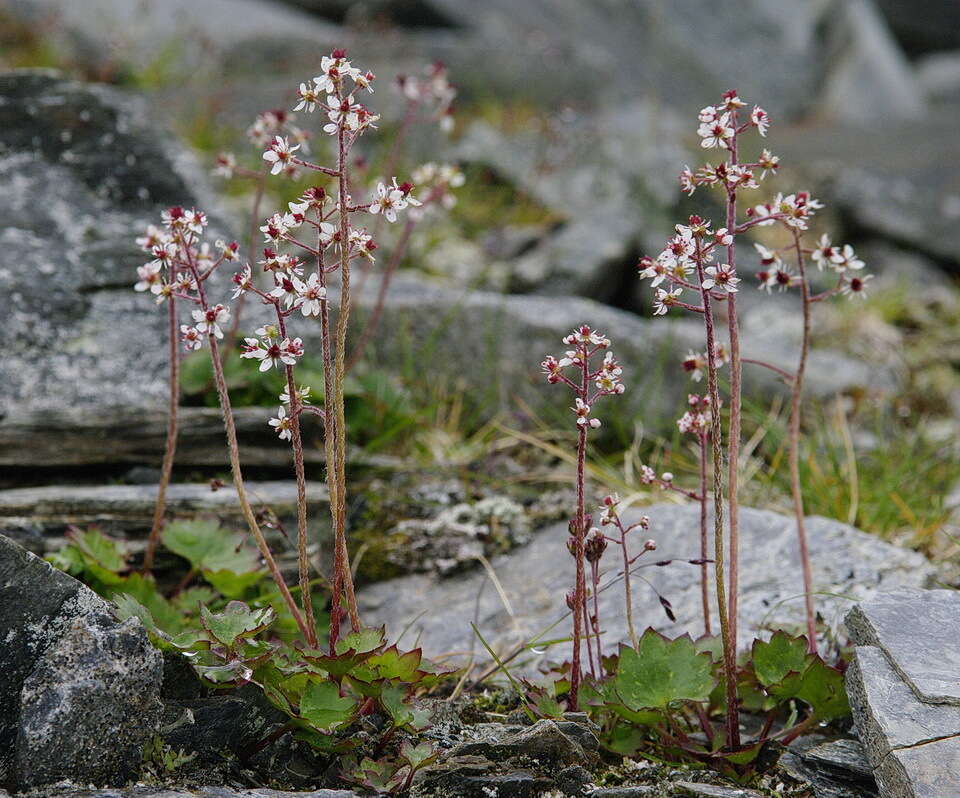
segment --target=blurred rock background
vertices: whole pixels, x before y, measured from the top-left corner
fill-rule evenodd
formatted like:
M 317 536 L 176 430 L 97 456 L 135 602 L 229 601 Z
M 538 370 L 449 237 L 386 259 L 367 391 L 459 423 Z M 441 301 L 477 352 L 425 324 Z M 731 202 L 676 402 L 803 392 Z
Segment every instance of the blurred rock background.
M 635 278 L 638 255 L 658 252 L 675 222 L 695 210 L 719 213 L 704 191 L 687 200 L 676 188 L 682 164 L 700 162 L 695 113 L 731 86 L 774 116 L 768 146 L 782 158 L 781 175 L 759 193 L 809 187 L 828 204 L 816 229 L 855 246 L 878 276 L 866 304 L 823 303 L 816 318 L 807 484 L 813 511 L 839 518 L 949 560 L 957 554 L 948 495 L 960 476 L 956 446 L 960 334 L 955 276 L 960 265 L 960 5 L 942 0 L 473 0 L 0 0 L 0 66 L 54 68 L 64 77 L 6 77 L 0 105 L 0 283 L 14 328 L 0 372 L 0 457 L 7 485 L 40 484 L 89 467 L 123 482 L 131 466 L 151 465 L 162 444 L 163 370 L 151 347 L 163 325 L 127 288 L 139 259 L 126 229 L 148 222 L 177 195 L 209 206 L 220 228 L 241 236 L 250 198 L 231 190 L 214 199 L 206 175 L 218 149 L 250 150 L 242 132 L 263 109 L 293 107 L 297 83 L 316 74 L 322 55 L 339 46 L 380 77 L 372 103 L 383 115 L 386 138 L 402 107 L 391 80 L 442 59 L 459 91 L 454 133 L 420 129 L 401 168 L 426 160 L 456 160 L 469 178 L 451 218 L 419 235 L 388 302 L 382 333 L 368 360 L 399 377 L 409 402 L 422 404 L 424 391 L 399 364 L 429 360 L 432 411 L 410 450 L 426 464 L 470 463 L 475 436 L 490 419 L 545 433 L 566 403 L 539 384 L 537 363 L 570 324 L 590 319 L 618 342 L 635 397 L 611 427 L 610 453 L 634 446 L 666 463 L 680 448 L 670 424 L 686 386 L 675 362 L 698 338 L 691 320 L 651 321 L 648 290 Z M 148 161 L 119 194 L 99 190 L 116 172 L 108 144 L 49 143 L 61 133 L 41 120 L 64 96 L 108 109 L 95 119 L 99 138 L 121 124 Z M 751 373 L 757 441 L 749 448 L 752 501 L 782 507 L 782 407 L 777 386 Z M 763 296 L 749 284 L 742 293 L 747 353 L 790 365 L 800 335 L 796 298 Z M 187 411 L 181 469 L 215 468 L 216 412 L 197 406 Z M 23 268 L 62 276 L 45 319 L 29 321 Z M 256 409 L 248 409 L 247 444 L 254 467 L 275 468 L 284 463 Z M 98 242 L 83 234 L 83 220 L 108 216 L 110 232 Z M 467 398 L 455 423 L 434 409 Z M 743 250 L 742 277 L 751 277 L 753 253 Z M 112 85 L 92 92 L 63 79 Z M 372 302 L 371 291 L 358 299 L 361 314 Z

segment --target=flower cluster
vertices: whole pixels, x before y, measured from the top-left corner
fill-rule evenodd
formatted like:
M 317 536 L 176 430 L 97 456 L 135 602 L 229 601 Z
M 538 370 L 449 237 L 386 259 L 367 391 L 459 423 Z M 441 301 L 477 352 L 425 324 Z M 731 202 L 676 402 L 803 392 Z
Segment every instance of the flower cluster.
M 161 212 L 161 226 L 149 225 L 144 235 L 136 239 L 136 244 L 153 258 L 137 268 L 137 281 L 134 285 L 134 291 L 153 293 L 158 304 L 177 297 L 199 306 L 191 311 L 193 324 L 182 324 L 179 328 L 181 342 L 187 351 L 201 350 L 205 337 L 224 338 L 224 330 L 230 319 L 230 308 L 222 304 L 208 305 L 200 292 L 200 285 L 223 263 L 237 259 L 238 246 L 236 242 L 225 243 L 218 239 L 212 251 L 209 243 L 200 240 L 208 223 L 207 217 L 202 211 L 175 206 Z
M 453 128 L 453 102 L 458 94 L 455 88 L 449 81 L 446 66 L 438 61 L 426 67 L 422 76 L 406 75 L 398 75 L 396 79 L 396 87 L 411 106 L 423 105 L 431 108 L 433 118 L 439 121 L 441 129 L 445 132 L 451 132 Z
M 678 429 L 683 433 L 688 433 L 697 436 L 706 436 L 710 431 L 711 422 L 710 415 L 712 401 L 708 395 L 689 394 L 688 399 L 688 409 L 677 421 Z
M 301 83 L 298 91 L 299 101 L 294 110 L 304 110 L 311 113 L 320 108 L 327 114 L 328 122 L 322 130 L 329 135 L 337 135 L 342 131 L 358 135 L 375 123 L 380 117 L 355 100 L 353 92 L 364 89 L 372 93 L 375 77 L 372 72 L 364 71 L 352 66 L 344 50 L 334 50 L 330 56 L 324 56 L 321 63 L 321 74 L 315 77 L 308 83 Z
M 309 151 L 310 134 L 295 124 L 296 116 L 282 109 L 272 109 L 259 114 L 246 131 L 246 136 L 256 149 L 262 151 L 266 148 L 275 146 L 278 141 L 283 143 L 283 150 L 288 153 L 301 149 L 304 153 Z M 218 153 L 213 170 L 213 175 L 226 179 L 230 179 L 237 176 L 254 177 L 258 174 L 239 166 L 236 155 L 228 151 Z M 283 160 L 272 161 L 272 174 L 282 173 L 289 178 L 300 177 L 301 170 L 291 157 Z
M 583 429 L 601 427 L 600 420 L 591 416 L 593 404 L 601 397 L 622 394 L 626 387 L 621 381 L 622 369 L 609 347 L 610 340 L 588 326 L 584 324 L 563 338 L 563 343 L 571 347 L 560 360 L 553 356 L 547 356 L 541 364 L 541 368 L 549 383 L 553 384 L 562 382 L 572 388 L 576 395 L 573 409 L 577 426 Z M 595 369 L 590 366 L 590 358 L 604 350 L 603 360 Z M 574 380 L 565 375 L 564 368 L 573 367 L 579 372 Z

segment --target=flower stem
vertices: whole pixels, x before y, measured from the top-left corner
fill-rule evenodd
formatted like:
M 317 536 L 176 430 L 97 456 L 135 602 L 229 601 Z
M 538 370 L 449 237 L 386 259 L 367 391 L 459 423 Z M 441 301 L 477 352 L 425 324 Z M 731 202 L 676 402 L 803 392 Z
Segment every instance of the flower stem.
M 817 647 L 812 572 L 805 526 L 805 514 L 799 468 L 799 444 L 802 389 L 808 355 L 811 330 L 811 305 L 809 289 L 805 271 L 805 260 L 798 231 L 793 231 L 800 282 L 803 318 L 803 325 L 800 358 L 792 384 L 789 426 L 789 459 L 791 486 L 803 575 L 808 649 L 812 653 L 816 653 Z
M 578 429 L 577 462 L 577 502 L 574 537 L 575 581 L 574 599 L 572 611 L 573 619 L 573 643 L 570 692 L 568 700 L 568 710 L 577 712 L 578 704 L 578 696 L 581 678 L 581 640 L 583 633 L 583 609 L 585 602 L 584 545 L 584 525 L 585 521 L 584 500 L 584 481 L 586 438 L 586 429 L 582 425 Z M 584 381 L 584 395 L 587 389 L 586 365 L 583 369 Z
M 700 566 L 701 576 L 701 597 L 704 626 L 704 634 L 708 637 L 712 635 L 709 598 L 709 567 L 707 562 L 708 556 L 708 515 L 707 460 L 708 456 L 707 445 L 707 434 L 702 432 L 699 436 L 700 461 L 699 466 L 699 481 L 700 487 L 699 494 L 700 516 L 700 559 L 703 561 Z
M 736 751 L 740 746 L 736 683 L 736 645 L 731 636 L 727 611 L 725 569 L 723 478 L 722 426 L 715 354 L 715 329 L 709 290 L 700 289 L 703 301 L 707 349 L 708 390 L 711 400 L 711 425 L 713 464 L 714 525 L 714 565 L 718 612 L 723 650 L 725 690 L 727 706 L 726 723 L 728 748 Z M 703 257 L 698 239 L 696 253 L 696 266 L 701 285 L 704 279 Z
M 306 483 L 300 420 L 301 402 L 298 395 L 293 366 L 286 363 L 285 370 L 289 400 L 291 442 L 297 491 L 298 537 L 298 574 L 303 612 L 308 626 L 307 642 L 312 648 L 318 645 L 310 584 L 308 546 Z M 278 303 L 274 303 L 281 337 L 287 338 L 285 323 Z
M 175 456 L 178 432 L 179 378 L 179 362 L 180 358 L 178 342 L 177 311 L 174 296 L 168 296 L 169 394 L 168 421 L 164 455 L 151 529 L 143 561 L 143 572 L 148 573 L 152 570 L 156 551 L 160 538 L 166 506 L 166 493 L 171 477 Z
M 626 615 L 628 630 L 632 646 L 636 652 L 638 648 L 638 640 L 633 621 L 632 596 L 630 577 L 630 562 L 626 537 L 627 533 L 622 524 L 618 519 L 617 524 L 621 534 L 620 543 L 623 560 L 624 588 Z
M 338 131 L 338 184 L 341 286 L 339 311 L 336 326 L 336 337 L 334 350 L 333 407 L 335 417 L 334 440 L 334 462 L 336 489 L 334 528 L 335 535 L 333 604 L 331 622 L 331 645 L 339 633 L 343 600 L 345 600 L 352 628 L 357 631 L 361 626 L 355 595 L 346 539 L 346 506 L 345 463 L 346 459 L 344 389 L 346 336 L 350 310 L 350 273 L 347 146 L 345 129 L 342 125 Z

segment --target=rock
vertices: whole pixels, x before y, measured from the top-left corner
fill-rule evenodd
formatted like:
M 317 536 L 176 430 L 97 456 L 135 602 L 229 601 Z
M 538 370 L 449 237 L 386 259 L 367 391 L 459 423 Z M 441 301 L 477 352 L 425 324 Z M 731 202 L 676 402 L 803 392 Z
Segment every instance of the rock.
M 160 421 L 165 403 L 165 355 L 163 318 L 145 297 L 135 295 L 129 284 L 143 258 L 132 238 L 159 218 L 160 209 L 174 204 L 199 205 L 209 211 L 212 237 L 227 237 L 213 200 L 186 151 L 160 135 L 146 116 L 145 105 L 104 87 L 79 85 L 49 71 L 25 71 L 0 74 L 0 220 L 0 312 L 11 328 L 0 373 L 0 436 L 3 464 L 40 466 L 56 458 L 60 464 L 102 462 L 115 455 L 71 455 L 85 433 L 101 436 L 94 446 L 101 451 L 143 445 L 144 417 L 154 410 Z M 225 463 L 221 442 L 216 459 Z M 46 427 L 38 437 L 30 433 Z
M 44 535 L 44 550 L 53 550 L 59 541 L 56 537 L 71 525 L 84 526 L 96 524 L 104 533 L 131 537 L 142 536 L 150 531 L 157 489 L 155 485 L 51 486 L 0 491 L 0 529 L 30 524 Z M 233 521 L 242 519 L 233 484 L 229 483 L 213 492 L 208 484 L 174 484 L 169 485 L 167 496 L 168 516 L 178 518 L 213 517 Z M 287 519 L 296 517 L 296 484 L 291 480 L 272 482 L 246 481 L 246 487 L 255 508 L 268 507 L 280 518 Z M 313 514 L 327 504 L 327 489 L 325 483 L 307 482 L 308 509 Z
M 478 627 L 492 647 L 502 652 L 545 635 L 549 639 L 566 635 L 564 596 L 572 583 L 572 561 L 564 545 L 567 535 L 565 522 L 535 532 L 531 543 L 491 561 L 505 598 L 487 582 L 487 574 L 478 571 L 450 581 L 419 573 L 364 588 L 358 597 L 364 617 L 392 628 L 404 628 L 409 622 L 427 657 L 452 652 L 474 652 L 479 661 L 485 659 L 469 625 L 476 615 Z M 813 516 L 808 525 L 818 611 L 832 629 L 839 628 L 850 597 L 870 597 L 879 589 L 924 585 L 934 571 L 919 554 L 896 548 L 843 523 Z M 740 646 L 748 646 L 754 637 L 772 627 L 802 628 L 801 580 L 793 519 L 776 513 L 744 508 L 741 517 L 741 603 Z M 672 637 L 685 632 L 700 635 L 699 568 L 682 561 L 699 556 L 699 507 L 662 504 L 642 509 L 651 519 L 649 535 L 659 541 L 658 558 L 678 560 L 669 566 L 644 568 L 642 576 L 671 602 L 678 621 L 672 624 L 664 615 L 644 582 L 634 583 L 635 622 L 639 631 L 649 625 Z M 604 651 L 628 639 L 620 585 L 600 593 Z M 606 568 L 615 573 L 616 563 L 608 558 Z M 537 663 L 527 660 L 524 667 L 531 670 Z
M 156 786 L 141 784 L 124 788 L 95 789 L 70 782 L 60 782 L 43 791 L 31 793 L 35 798 L 359 798 L 358 794 L 350 790 L 328 789 L 305 791 L 288 791 L 265 788 L 244 789 L 222 786 L 205 786 L 193 788 Z M 1 790 L 0 797 L 6 798 Z
M 265 738 L 273 727 L 284 722 L 287 717 L 271 706 L 259 688 L 249 685 L 225 695 L 214 695 L 207 698 L 192 698 L 181 700 L 164 700 L 165 731 L 162 735 L 165 743 L 173 749 L 187 753 L 195 752 L 205 759 L 219 759 L 224 751 L 229 751 L 236 755 L 244 753 L 247 748 Z
M 954 50 L 949 52 L 931 54 L 919 60 L 916 65 L 918 82 L 927 96 L 934 102 L 960 102 L 960 51 Z
M 960 47 L 960 8 L 951 0 L 876 0 L 877 5 L 900 42 L 910 55 Z
M 679 794 L 694 798 L 761 798 L 761 793 L 748 789 L 733 788 L 692 782 L 680 781 L 674 784 L 684 792 Z
M 475 742 L 460 743 L 449 752 L 449 757 L 472 756 L 482 756 L 494 762 L 509 761 L 518 765 L 552 769 L 565 766 L 590 764 L 599 749 L 599 741 L 589 732 L 589 742 L 586 747 L 561 730 L 560 724 L 552 720 L 544 719 L 536 722 L 533 726 L 507 735 L 499 739 L 493 738 Z
M 645 798 L 648 796 L 657 796 L 659 792 L 657 787 L 650 786 L 623 786 L 619 787 L 600 788 L 589 793 L 590 798 Z
M 535 129 L 505 134 L 482 122 L 473 124 L 455 150 L 460 159 L 485 163 L 548 208 L 564 221 L 511 264 L 511 289 L 556 295 L 575 294 L 624 305 L 642 288 L 636 277 L 635 263 L 639 252 L 659 251 L 673 227 L 665 209 L 677 202 L 676 175 L 686 156 L 678 143 L 682 130 L 673 114 L 652 102 L 637 101 L 614 110 L 587 114 L 566 113 L 547 120 L 546 131 Z
M 862 646 L 876 646 L 883 650 L 896 670 L 924 703 L 960 705 L 960 680 L 956 677 L 960 669 L 960 592 L 952 590 L 896 590 L 877 594 L 871 599 L 855 606 L 848 615 L 846 622 L 855 643 Z
M 867 123 L 891 118 L 918 119 L 925 110 L 924 94 L 914 72 L 871 0 L 843 0 L 832 4 L 827 40 L 827 57 L 832 59 L 821 99 L 821 108 L 836 119 Z
M 825 742 L 818 740 L 816 734 L 798 738 L 777 763 L 788 775 L 812 787 L 815 798 L 877 798 L 877 789 L 872 770 L 861 743 L 856 740 L 842 739 Z
M 529 540 L 529 521 L 523 507 L 508 497 L 489 497 L 472 504 L 462 503 L 442 509 L 430 519 L 409 519 L 399 522 L 387 536 L 380 555 L 402 573 L 432 571 L 444 576 L 448 576 L 467 567 L 473 567 L 479 558 L 511 549 Z
M 555 780 L 557 787 L 564 795 L 573 796 L 583 795 L 592 781 L 592 776 L 588 770 L 578 764 L 570 767 L 565 768 L 558 773 Z
M 902 590 L 881 594 L 855 607 L 848 616 L 848 627 L 857 647 L 845 679 L 856 726 L 884 798 L 922 798 L 960 794 L 960 704 L 956 703 L 954 685 L 943 681 L 944 669 L 953 657 L 949 626 L 955 622 L 960 597 L 948 590 L 919 591 Z M 941 640 L 947 641 L 943 665 L 930 655 Z
M 108 604 L 75 580 L 0 535 L 0 636 L 5 644 L 0 649 L 0 783 L 15 789 L 28 789 L 71 777 L 87 783 L 122 783 L 138 772 L 143 744 L 158 730 L 160 711 L 158 693 L 162 675 L 162 656 L 150 644 L 139 620 L 115 621 Z
M 801 165 L 823 181 L 823 199 L 840 210 L 860 234 L 867 233 L 927 254 L 950 268 L 957 268 L 960 245 L 960 197 L 958 169 L 955 157 L 955 136 L 960 110 L 955 106 L 932 108 L 921 120 L 909 121 L 890 120 L 881 125 L 825 124 L 781 128 L 776 149 L 786 162 Z M 923 148 L 904 148 L 906 140 L 924 140 Z

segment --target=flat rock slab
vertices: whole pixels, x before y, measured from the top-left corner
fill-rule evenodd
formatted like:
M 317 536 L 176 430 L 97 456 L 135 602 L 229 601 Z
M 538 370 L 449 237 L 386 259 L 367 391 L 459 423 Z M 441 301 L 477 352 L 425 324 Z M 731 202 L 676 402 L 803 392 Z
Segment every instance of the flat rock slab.
M 419 574 L 369 586 L 358 595 L 365 618 L 398 630 L 410 626 L 408 637 L 418 640 L 427 656 L 454 655 L 464 659 L 472 652 L 479 662 L 486 659 L 469 626 L 474 620 L 487 641 L 502 653 L 537 638 L 549 640 L 569 634 L 564 598 L 573 580 L 573 562 L 566 549 L 567 524 L 556 524 L 535 534 L 531 543 L 494 559 L 491 564 L 503 596 L 481 569 L 449 580 Z M 851 601 L 867 599 L 879 589 L 924 585 L 934 572 L 923 556 L 891 545 L 840 522 L 812 516 L 807 526 L 820 614 L 833 628 L 839 627 Z M 741 520 L 741 605 L 740 646 L 748 646 L 754 637 L 776 627 L 803 629 L 802 585 L 793 519 L 776 513 L 745 508 Z M 674 637 L 687 631 L 697 637 L 703 630 L 700 606 L 700 569 L 684 560 L 699 557 L 699 507 L 662 504 L 642 509 L 651 519 L 649 535 L 660 543 L 655 556 L 663 560 L 679 558 L 669 566 L 644 568 L 638 573 L 671 602 L 677 619 L 674 624 L 664 615 L 653 592 L 641 579 L 634 579 L 634 616 L 638 632 L 649 626 Z M 600 592 L 600 613 L 604 630 L 603 648 L 607 651 L 628 638 L 621 585 Z M 615 575 L 617 552 L 609 548 L 603 564 L 607 572 Z M 635 519 L 639 512 L 630 510 L 624 517 Z M 515 665 L 533 666 L 530 660 Z
M 855 644 L 877 646 L 883 650 L 896 670 L 923 702 L 960 705 L 960 592 L 949 590 L 904 590 L 879 594 L 871 600 L 853 608 L 848 618 L 848 625 Z
M 159 730 L 161 705 L 158 696 L 163 671 L 161 654 L 152 647 L 140 622 L 132 618 L 118 623 L 106 602 L 77 581 L 0 535 L 0 688 L 0 785 L 12 789 L 29 789 L 69 778 L 92 784 L 123 783 L 139 771 L 143 744 Z
M 149 785 L 138 785 L 120 788 L 94 789 L 69 782 L 60 782 L 45 789 L 31 793 L 31 798 L 359 798 L 355 792 L 347 790 L 285 791 L 265 788 L 251 789 L 240 789 L 218 786 L 206 786 L 197 788 L 167 787 Z M 6 798 L 1 790 L 0 798 Z
M 150 530 L 157 489 L 156 485 L 111 485 L 107 486 L 50 486 L 0 491 L 0 528 L 31 526 L 46 535 L 61 533 L 67 526 L 97 524 L 106 532 L 130 535 Z M 167 493 L 168 517 L 186 518 L 211 516 L 231 520 L 242 518 L 235 489 L 231 482 L 214 491 L 206 484 L 171 484 Z M 246 482 L 246 488 L 254 508 L 267 507 L 282 519 L 296 516 L 296 484 L 291 480 L 286 481 Z M 319 482 L 307 482 L 307 498 L 310 509 L 315 511 L 328 502 L 327 486 Z
M 960 794 L 960 705 L 958 697 L 957 642 L 960 595 L 950 590 L 899 590 L 880 594 L 850 610 L 846 623 L 857 646 L 845 679 L 856 726 L 884 798 L 943 798 Z

